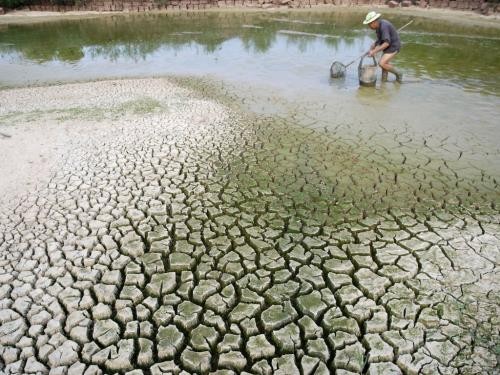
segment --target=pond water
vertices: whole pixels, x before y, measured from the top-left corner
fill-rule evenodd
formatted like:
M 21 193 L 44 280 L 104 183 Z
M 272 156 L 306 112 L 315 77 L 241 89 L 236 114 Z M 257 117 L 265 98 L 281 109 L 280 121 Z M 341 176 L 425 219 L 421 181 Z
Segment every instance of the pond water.
M 301 108 L 300 115 L 307 117 L 303 125 L 332 129 L 348 126 L 351 130 L 366 132 L 376 124 L 395 132 L 403 126 L 421 137 L 452 138 L 458 152 L 480 148 L 496 153 L 500 132 L 498 124 L 500 87 L 500 37 L 497 29 L 450 24 L 445 21 L 414 18 L 414 22 L 401 33 L 403 50 L 394 62 L 404 73 L 406 84 L 401 86 L 393 83 L 378 85 L 376 89 L 359 88 L 357 77 L 357 62 L 350 66 L 345 79 L 329 79 L 329 66 L 334 60 L 347 63 L 366 51 L 374 34 L 360 23 L 364 13 L 343 11 L 339 12 L 251 12 L 247 13 L 225 12 L 109 16 L 101 18 L 5 26 L 0 29 L 0 86 L 10 86 L 114 77 L 169 75 L 211 76 L 232 85 L 239 97 L 247 97 L 246 103 L 254 109 L 273 112 Z M 407 16 L 388 14 L 387 18 L 399 28 L 411 19 Z M 498 164 L 486 161 L 486 167 Z M 284 100 L 285 106 L 277 105 Z

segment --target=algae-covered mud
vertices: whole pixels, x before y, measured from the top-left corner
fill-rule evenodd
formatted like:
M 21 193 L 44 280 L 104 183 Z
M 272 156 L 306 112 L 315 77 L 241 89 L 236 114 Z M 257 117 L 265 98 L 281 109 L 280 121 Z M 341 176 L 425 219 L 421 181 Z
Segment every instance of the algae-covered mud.
M 433 159 L 423 150 L 401 142 L 400 148 L 392 151 L 362 139 L 342 139 L 277 116 L 249 116 L 199 94 L 205 90 L 214 93 L 216 89 L 192 80 L 180 82 L 198 90 L 182 89 L 164 78 L 99 82 L 1 91 L 3 121 L 9 117 L 10 143 L 38 123 L 47 128 L 49 146 L 51 132 L 66 129 L 66 153 L 53 156 L 55 169 L 37 191 L 30 191 L 10 210 L 1 210 L 1 366 L 4 373 L 152 373 L 283 373 L 363 373 L 378 374 L 495 373 L 498 351 L 498 259 L 499 233 L 498 188 L 496 179 L 456 160 Z
M 133 27 L 128 36 L 122 23 L 108 24 L 113 18 L 65 24 L 67 35 L 83 54 L 70 63 L 59 55 L 66 40 L 59 32 L 51 47 L 37 48 L 26 33 L 58 27 L 59 23 L 7 29 L 13 44 L 0 60 L 3 71 L 26 68 L 24 76 L 1 75 L 6 86 L 52 81 L 128 75 L 205 72 L 216 78 L 136 78 L 1 89 L 0 95 L 0 372 L 8 374 L 332 374 L 496 374 L 499 364 L 499 253 L 500 243 L 498 117 L 498 77 L 489 77 L 499 65 L 480 68 L 470 59 L 470 76 L 447 65 L 411 65 L 411 48 L 399 61 L 408 76 L 426 80 L 400 85 L 389 83 L 373 89 L 358 89 L 352 70 L 345 81 L 331 81 L 318 60 L 333 48 L 347 61 L 368 41 L 368 33 L 355 27 L 356 17 L 300 13 L 233 16 L 216 31 L 199 34 L 222 15 L 201 16 L 179 31 Z M 420 19 L 420 28 L 450 41 L 449 49 L 465 59 L 467 53 L 459 48 L 474 36 L 459 27 L 451 34 L 440 25 Z M 243 43 L 260 48 L 251 56 L 268 66 L 242 62 L 241 51 L 224 43 Z M 475 47 L 497 46 L 496 37 L 488 29 L 476 31 Z M 285 22 L 269 38 L 241 37 Z M 353 45 L 348 37 L 330 45 L 339 27 L 352 32 Z M 169 50 L 161 38 L 170 34 L 180 45 Z M 184 57 L 202 61 L 194 67 L 180 65 Z M 162 41 L 141 52 L 135 47 L 149 45 L 145 40 Z M 440 63 L 450 62 L 450 53 L 441 52 Z M 217 40 L 209 50 L 199 47 L 208 40 Z M 424 39 L 415 35 L 416 50 Z M 47 56 L 35 63 L 42 50 Z M 286 57 L 290 64 L 276 65 Z M 106 26 L 112 37 L 105 41 Z

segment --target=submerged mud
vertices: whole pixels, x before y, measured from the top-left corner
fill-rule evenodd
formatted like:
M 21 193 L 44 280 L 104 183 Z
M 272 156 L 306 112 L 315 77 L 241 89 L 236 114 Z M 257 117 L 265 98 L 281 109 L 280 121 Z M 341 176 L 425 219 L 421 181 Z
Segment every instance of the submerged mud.
M 497 177 L 475 167 L 465 155 L 445 158 L 405 140 L 405 135 L 393 136 L 399 147 L 386 147 L 391 134 L 341 136 L 335 132 L 304 128 L 290 116 L 245 114 L 226 104 L 222 97 L 210 100 L 198 93 L 208 89 L 195 82 L 144 79 L 99 82 L 1 91 L 0 130 L 40 124 L 65 126 L 70 151 L 53 163 L 56 167 L 41 187 L 0 210 L 0 370 L 5 373 L 97 374 L 106 373 L 155 374 L 171 373 L 336 374 L 479 374 L 494 373 L 498 366 L 498 259 L 500 221 Z

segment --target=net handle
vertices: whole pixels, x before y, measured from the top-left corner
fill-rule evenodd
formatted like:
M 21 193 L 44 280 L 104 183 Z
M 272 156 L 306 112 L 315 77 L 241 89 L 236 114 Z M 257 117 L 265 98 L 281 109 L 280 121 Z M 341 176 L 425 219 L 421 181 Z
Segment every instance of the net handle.
M 359 59 L 361 59 L 368 55 L 368 52 L 366 52 L 364 53 L 358 57 L 347 64 L 345 66 L 346 68 L 351 65 Z

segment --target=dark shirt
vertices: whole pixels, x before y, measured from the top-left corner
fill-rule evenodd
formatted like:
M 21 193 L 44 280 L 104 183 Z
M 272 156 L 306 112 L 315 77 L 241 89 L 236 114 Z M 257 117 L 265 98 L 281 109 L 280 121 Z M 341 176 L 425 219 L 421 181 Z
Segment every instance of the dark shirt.
M 380 45 L 387 41 L 390 45 L 382 52 L 387 53 L 392 53 L 400 50 L 401 45 L 399 36 L 397 31 L 393 25 L 388 21 L 381 19 L 379 22 L 379 27 L 376 29 L 377 39 L 376 45 Z

